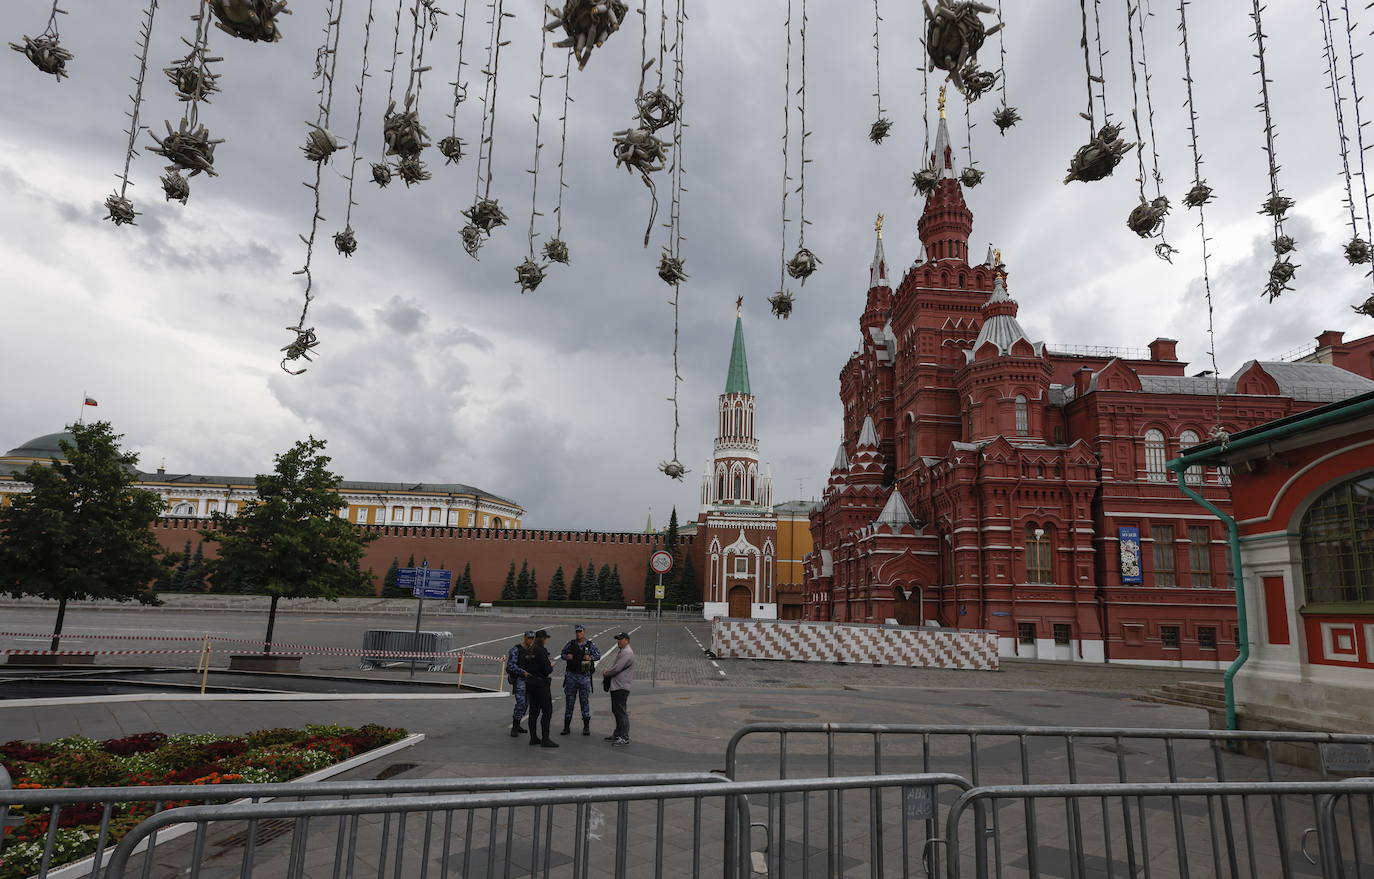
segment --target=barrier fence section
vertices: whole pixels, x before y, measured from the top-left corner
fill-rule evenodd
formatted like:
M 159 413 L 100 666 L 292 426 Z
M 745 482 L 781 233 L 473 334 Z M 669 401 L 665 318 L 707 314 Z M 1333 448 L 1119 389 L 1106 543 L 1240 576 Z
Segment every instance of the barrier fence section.
M 720 658 L 762 659 L 820 662 L 864 663 L 897 666 L 981 670 L 997 670 L 999 666 L 996 634 L 990 631 L 801 621 L 715 618 L 712 622 L 711 652 Z
M 361 797 L 375 802 L 380 798 L 407 797 L 532 790 L 591 789 L 596 788 L 721 783 L 723 776 L 704 772 L 546 776 L 515 778 L 433 778 L 375 781 L 370 780 L 293 783 L 141 786 L 105 788 L 58 788 L 11 790 L 4 769 L 0 766 L 0 827 L 33 822 L 46 825 L 34 874 L 35 879 L 47 879 L 50 873 L 102 879 L 114 845 L 120 841 L 118 830 L 123 818 L 161 815 L 191 802 L 261 804 L 269 800 L 292 800 L 299 804 L 327 807 Z M 84 868 L 55 861 L 63 815 L 78 809 L 88 813 L 97 809 L 100 816 L 97 838 L 81 843 Z M 281 834 L 281 825 L 254 824 L 247 834 L 224 834 L 216 840 L 215 856 L 243 847 L 251 861 L 251 850 Z M 147 863 L 152 863 L 157 846 L 183 834 L 151 831 L 140 835 L 138 844 L 129 846 L 129 855 L 147 849 Z M 0 832 L 0 865 L 16 855 L 16 844 Z
M 949 772 L 969 779 L 976 788 L 994 784 L 1027 786 L 1144 783 L 1314 783 L 1348 774 L 1370 774 L 1374 763 L 1374 736 L 1329 733 L 1064 727 L 779 723 L 747 725 L 736 732 L 727 747 L 725 772 L 733 779 L 927 772 Z M 1249 797 L 1219 796 L 1200 804 L 1196 796 L 1167 806 L 1192 841 L 1202 827 L 1213 830 L 1225 840 L 1241 840 L 1272 856 L 1274 869 L 1227 875 L 1290 876 L 1306 833 L 1319 822 L 1315 797 L 1277 797 L 1265 802 Z M 1026 871 L 1037 857 L 1023 848 L 1006 848 L 1002 825 L 1026 828 L 1065 847 L 1091 837 L 1087 827 L 1103 816 L 1085 815 L 1083 798 L 1070 798 L 1064 810 L 1052 814 L 1033 808 L 1031 801 L 995 800 L 989 809 L 974 816 L 994 843 L 990 856 L 995 876 L 1111 876 L 1105 868 L 1083 873 Z M 1342 815 L 1351 822 L 1352 836 L 1362 820 L 1368 837 L 1369 808 L 1358 818 L 1350 801 L 1344 801 Z M 1129 811 L 1114 820 L 1129 828 L 1137 820 Z M 1050 858 L 1061 867 L 1065 855 Z M 1220 875 L 1198 870 L 1197 875 Z
M 239 862 L 239 876 L 299 877 L 332 870 L 332 875 L 352 875 L 354 863 L 376 867 L 377 876 L 569 876 L 573 879 L 749 875 L 754 868 L 753 843 L 780 850 L 801 844 L 817 861 L 816 876 L 840 876 L 846 863 L 862 863 L 816 846 L 815 841 L 843 839 L 849 829 L 840 825 L 835 812 L 809 803 L 856 793 L 864 799 L 887 792 L 915 790 L 919 801 L 933 803 L 948 789 L 948 800 L 969 787 L 956 776 L 920 774 L 854 778 L 814 779 L 610 787 L 428 797 L 187 807 L 165 811 L 142 822 L 114 849 L 107 879 L 137 876 L 134 849 L 162 828 L 191 824 L 194 838 L 171 858 L 163 847 L 156 862 L 162 867 L 186 865 L 181 875 L 199 879 L 213 824 L 251 836 L 273 822 L 290 822 L 283 848 L 265 861 L 247 846 Z M 801 799 L 791 821 L 768 825 L 762 839 L 751 838 L 750 804 L 788 795 Z M 912 840 L 903 835 L 900 850 L 903 875 L 909 875 L 931 840 Z M 720 831 L 723 825 L 732 825 L 745 843 L 727 866 Z M 861 827 L 866 857 L 882 859 L 882 836 Z
M 1090 877 L 1109 876 L 1187 879 L 1194 877 L 1249 877 L 1255 879 L 1319 875 L 1325 879 L 1354 879 L 1374 875 L 1374 838 L 1371 834 L 1371 805 L 1374 801 L 1374 779 L 1316 782 L 1272 782 L 980 786 L 962 794 L 948 811 L 945 838 L 949 879 L 1019 876 Z M 1308 826 L 1284 821 L 1286 803 L 1290 812 L 1294 803 L 1310 804 L 1316 820 Z M 1237 826 L 1223 820 L 1226 805 L 1256 820 Z M 989 831 L 980 816 L 985 812 L 1009 816 Z

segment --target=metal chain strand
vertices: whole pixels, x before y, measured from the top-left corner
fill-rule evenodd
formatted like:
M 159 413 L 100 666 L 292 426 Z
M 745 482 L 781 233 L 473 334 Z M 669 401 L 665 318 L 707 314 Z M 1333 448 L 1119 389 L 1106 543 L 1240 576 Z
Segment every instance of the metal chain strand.
M 1288 285 L 1298 267 L 1286 256 L 1296 248 L 1293 240 L 1284 234 L 1283 222 L 1285 214 L 1294 204 L 1293 200 L 1281 196 L 1278 175 L 1280 170 L 1275 147 L 1276 134 L 1272 117 L 1268 85 L 1267 64 L 1263 29 L 1261 0 L 1252 0 L 1253 37 L 1256 43 L 1257 75 L 1259 79 L 1261 100 L 1258 106 L 1262 113 L 1264 121 L 1265 145 L 1270 185 L 1270 197 L 1261 208 L 1261 212 L 1270 215 L 1273 221 L 1275 258 L 1264 293 L 1271 302 L 1283 292 L 1292 288 Z
M 374 19 L 374 0 L 369 0 L 365 20 L 359 80 L 355 90 L 358 98 L 355 119 L 355 129 L 352 142 L 350 167 L 347 177 L 348 181 L 345 232 L 351 237 L 351 212 L 354 205 L 354 186 L 357 165 L 359 161 L 358 146 L 360 141 L 366 82 L 370 75 L 368 71 L 368 59 L 371 29 Z M 346 248 L 340 247 L 341 252 Z
M 881 98 L 881 74 L 879 33 L 881 19 L 879 5 L 879 0 L 874 0 L 875 29 L 874 34 L 875 66 L 875 91 L 874 95 L 876 100 L 877 117 L 880 121 L 883 117 L 883 110 Z
M 1137 144 L 1144 144 L 1144 137 L 1141 126 L 1139 107 L 1140 101 L 1140 88 L 1137 72 L 1137 62 L 1133 22 L 1140 11 L 1138 0 L 1126 0 L 1126 27 L 1128 38 L 1128 53 L 1131 83 L 1131 115 Z M 1144 150 L 1138 146 L 1136 150 L 1138 169 L 1137 183 L 1140 201 L 1144 203 L 1147 199 L 1145 187 L 1146 173 Z
M 459 14 L 459 29 L 457 43 L 457 62 L 455 76 L 453 83 L 453 102 L 451 116 L 451 137 L 457 139 L 457 118 L 460 105 L 467 101 L 467 84 L 462 80 L 463 69 L 466 65 L 464 54 L 466 23 L 468 15 L 468 0 L 463 0 L 462 8 Z
M 999 81 L 1003 107 L 1009 106 L 1007 83 L 1005 37 L 1005 26 L 998 31 L 999 44 L 1000 72 Z M 997 11 L 999 22 L 1005 22 L 1002 5 L 1002 0 L 998 0 Z
M 800 12 L 801 20 L 799 31 L 800 59 L 800 77 L 798 115 L 800 136 L 799 141 L 799 168 L 797 193 L 799 197 L 798 222 L 799 234 L 799 249 L 806 250 L 806 226 L 810 224 L 806 217 L 806 165 L 811 161 L 806 156 L 806 148 L 809 135 L 806 120 L 807 94 L 807 25 L 808 19 L 807 0 L 801 0 Z
M 1359 229 L 1353 196 L 1349 154 L 1349 143 L 1344 122 L 1344 98 L 1341 91 L 1339 65 L 1333 39 L 1332 18 L 1328 0 L 1317 0 L 1316 6 L 1323 39 L 1323 52 L 1329 89 L 1333 99 L 1338 145 L 1342 166 L 1342 175 L 1346 193 L 1346 203 L 1350 216 L 1352 235 L 1358 235 Z
M 564 190 L 568 187 L 565 181 L 565 166 L 567 139 L 567 122 L 569 111 L 569 106 L 572 101 L 570 94 L 570 72 L 573 53 L 568 52 L 565 64 L 565 71 L 562 77 L 564 82 L 562 114 L 560 118 L 561 128 L 560 138 L 559 177 L 557 200 L 555 210 L 555 239 L 562 241 L 562 215 Z
M 1086 0 L 1079 0 L 1080 6 L 1081 28 L 1081 35 L 1080 44 L 1083 50 L 1087 91 L 1087 112 L 1082 116 L 1087 120 L 1089 127 L 1088 137 L 1090 142 L 1096 135 L 1097 131 L 1094 113 L 1094 100 L 1093 89 L 1094 75 L 1092 71 L 1089 48 L 1086 6 Z
M 1374 220 L 1371 216 L 1370 201 L 1371 196 L 1366 169 L 1365 155 L 1367 148 L 1364 142 L 1363 130 L 1365 123 L 1362 118 L 1361 105 L 1362 98 L 1359 94 L 1355 63 L 1356 55 L 1353 45 L 1353 35 L 1356 25 L 1352 20 L 1348 0 L 1341 0 L 1347 40 L 1347 56 L 1350 74 L 1350 92 L 1354 109 L 1357 155 L 1359 160 L 1360 192 L 1365 221 L 1366 231 L 1365 241 L 1374 247 Z M 1374 312 L 1374 295 L 1365 304 Z M 1374 269 L 1366 275 L 1374 281 Z
M 678 109 L 673 128 L 673 163 L 671 173 L 672 201 L 670 211 L 671 237 L 671 251 L 674 259 L 681 260 L 683 236 L 681 222 L 682 176 L 685 172 L 682 151 L 683 130 L 686 124 L 683 119 L 686 13 L 685 0 L 676 0 L 675 28 L 673 49 L 674 57 L 673 83 L 675 104 Z M 682 381 L 679 359 L 680 337 L 680 300 L 681 280 L 673 285 L 673 387 L 671 400 L 673 408 L 672 459 L 661 467 L 667 476 L 679 478 L 688 471 L 680 464 L 678 448 L 680 425 L 679 391 Z
M 779 291 L 784 290 L 787 258 L 787 203 L 791 187 L 790 166 L 791 92 L 790 64 L 792 52 L 792 0 L 787 0 L 785 24 L 785 53 L 784 124 L 784 132 L 782 140 L 782 179 L 780 253 L 779 276 Z
M 923 30 L 920 38 L 921 54 L 919 59 L 922 78 L 922 96 L 924 135 L 922 157 L 922 163 L 928 161 L 931 152 L 930 139 L 929 71 L 930 67 L 926 60 L 929 56 L 926 38 Z
M 1226 436 L 1222 423 L 1222 398 L 1221 381 L 1216 353 L 1216 341 L 1213 297 L 1210 282 L 1210 239 L 1207 234 L 1205 223 L 1205 205 L 1210 196 L 1209 192 L 1199 194 L 1205 197 L 1190 205 L 1197 210 L 1201 249 L 1205 300 L 1207 312 L 1208 355 L 1210 359 L 1214 388 L 1214 421 L 1211 433 L 1213 439 L 1225 440 Z M 1204 186 L 1201 176 L 1202 155 L 1200 151 L 1197 124 L 1198 116 L 1194 99 L 1189 36 L 1187 26 L 1186 8 L 1190 0 L 1178 0 L 1180 43 L 1183 52 L 1186 93 L 1186 106 L 1188 113 L 1190 141 L 1194 172 L 1194 188 Z
M 1095 40 L 1098 58 L 1098 75 L 1097 82 L 1099 86 L 1099 101 L 1102 112 L 1103 124 L 1110 123 L 1111 117 L 1106 97 L 1105 76 L 1105 55 L 1109 53 L 1103 49 L 1102 36 L 1102 30 L 1100 20 L 1100 10 L 1101 0 L 1093 0 Z
M 128 113 L 129 120 L 128 137 L 122 171 L 120 175 L 121 183 L 117 196 L 112 196 L 105 202 L 110 211 L 110 218 L 117 225 L 132 224 L 135 213 L 126 193 L 130 185 L 129 174 L 132 160 L 136 153 L 136 137 L 143 127 L 140 122 L 140 115 L 151 37 L 158 0 L 150 0 L 139 33 L 138 69 L 132 80 L 136 85 L 130 98 L 133 105 Z
M 484 165 L 489 159 L 491 139 L 487 134 L 492 121 L 492 94 L 494 77 L 495 46 L 497 39 L 497 27 L 500 16 L 497 7 L 497 0 L 492 0 L 487 4 L 491 14 L 488 21 L 489 33 L 486 62 L 482 72 L 485 78 L 483 95 L 481 101 L 483 105 L 479 137 L 474 199 L 480 199 L 482 194 L 483 172 Z
M 534 260 L 535 224 L 536 217 L 542 215 L 537 211 L 538 179 L 541 153 L 543 146 L 541 140 L 542 114 L 542 98 L 544 82 L 547 77 L 545 71 L 545 54 L 548 41 L 547 36 L 548 32 L 543 26 L 542 20 L 537 22 L 541 37 L 541 45 L 539 57 L 537 89 L 533 97 L 535 101 L 534 124 L 534 142 L 533 165 L 529 172 L 532 176 L 530 220 L 528 230 L 528 251 L 530 261 Z
M 395 94 L 395 74 L 398 60 L 401 55 L 399 45 L 401 20 L 406 0 L 397 0 L 393 31 L 393 40 L 391 64 L 387 70 L 388 76 L 388 107 L 394 102 Z M 386 146 L 384 137 L 384 151 Z
M 514 17 L 512 13 L 504 13 L 504 0 L 495 0 L 496 16 L 495 44 L 491 73 L 491 97 L 492 101 L 490 113 L 491 118 L 488 134 L 488 144 L 486 176 L 484 191 L 484 198 L 489 199 L 493 177 L 492 151 L 494 147 L 494 136 L 496 121 L 498 86 L 498 75 L 501 50 L 504 44 L 500 38 L 505 17 Z

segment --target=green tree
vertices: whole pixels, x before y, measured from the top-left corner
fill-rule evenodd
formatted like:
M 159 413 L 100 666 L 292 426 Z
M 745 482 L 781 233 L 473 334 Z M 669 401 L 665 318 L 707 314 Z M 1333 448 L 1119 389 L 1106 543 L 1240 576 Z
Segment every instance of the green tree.
M 162 549 L 150 530 L 164 506 L 157 494 L 135 488 L 137 455 L 122 452 L 108 422 L 71 425 L 74 443 L 59 443 L 66 460 L 53 459 L 51 465 L 32 464 L 14 476 L 32 486 L 31 491 L 16 495 L 10 506 L 0 508 L 0 592 L 16 597 L 30 595 L 59 602 L 50 649 L 57 651 L 69 600 L 107 599 L 155 605 L 160 603 L 149 585 L 165 572 Z
M 530 600 L 538 600 L 539 596 L 539 589 L 537 579 L 537 569 L 531 568 L 529 580 L 525 597 Z
M 412 552 L 409 556 L 406 567 L 411 568 L 416 567 L 415 557 Z
M 188 537 L 185 543 L 183 551 L 170 580 L 173 589 L 177 591 L 185 591 L 192 563 L 191 546 L 191 541 Z
M 529 598 L 530 586 L 530 582 L 528 564 L 528 559 L 522 562 L 519 574 L 516 579 L 515 596 L 517 599 L 524 600 Z
M 563 567 L 560 565 L 551 579 L 547 595 L 547 600 L 552 601 L 566 601 L 568 597 Z
M 275 472 L 255 476 L 257 495 L 233 518 L 217 512 L 213 517 L 214 527 L 201 532 L 205 540 L 220 544 L 219 557 L 210 563 L 210 575 L 215 585 L 269 594 L 271 602 L 263 652 L 270 652 L 278 603 L 281 598 L 318 597 L 332 600 L 365 587 L 369 579 L 359 566 L 366 546 L 375 537 L 339 517 L 338 510 L 345 505 L 338 491 L 342 478 L 328 470 L 329 457 L 322 454 L 326 443 L 311 436 L 275 458 Z
M 500 594 L 500 600 L 505 601 L 514 600 L 518 597 L 516 589 L 516 581 L 517 577 L 514 562 L 512 561 L 502 590 Z
M 572 578 L 567 597 L 571 601 L 581 601 L 583 596 L 584 572 L 582 566 L 578 566 Z
M 192 558 L 188 574 L 186 588 L 191 591 L 204 591 L 206 587 L 206 580 L 207 569 L 203 551 L 203 541 L 198 541 L 195 553 Z
M 603 564 L 597 574 L 595 584 L 596 594 L 593 600 L 600 601 L 610 600 L 607 597 L 611 588 L 611 571 L 609 565 Z
M 383 578 L 383 595 L 387 595 L 396 589 L 396 583 L 398 571 L 400 566 L 398 557 L 394 557 L 390 565 Z
M 618 565 L 615 565 L 612 569 L 608 584 L 603 590 L 601 601 L 624 602 L 623 585 L 618 570 Z
M 466 563 L 455 589 L 455 596 L 466 596 L 471 600 L 475 600 L 475 595 L 473 583 L 471 576 L 471 568 L 470 563 Z
M 685 557 L 682 575 L 679 579 L 679 603 L 694 604 L 701 603 L 701 596 L 699 586 L 697 582 L 692 553 L 683 551 Z

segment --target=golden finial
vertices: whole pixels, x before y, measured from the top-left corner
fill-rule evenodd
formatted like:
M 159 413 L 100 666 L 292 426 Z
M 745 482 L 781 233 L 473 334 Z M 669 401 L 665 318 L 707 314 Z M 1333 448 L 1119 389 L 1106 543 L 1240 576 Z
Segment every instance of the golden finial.
M 880 213 L 877 216 L 874 227 L 878 238 L 881 239 L 882 235 L 884 220 L 884 215 Z
M 946 86 L 942 85 L 939 92 L 938 101 L 939 119 L 946 119 Z
M 994 266 L 998 266 L 1002 265 L 1002 252 L 998 249 L 994 249 Z
M 742 316 L 742 312 L 743 296 L 738 296 L 736 304 L 736 315 L 738 319 Z

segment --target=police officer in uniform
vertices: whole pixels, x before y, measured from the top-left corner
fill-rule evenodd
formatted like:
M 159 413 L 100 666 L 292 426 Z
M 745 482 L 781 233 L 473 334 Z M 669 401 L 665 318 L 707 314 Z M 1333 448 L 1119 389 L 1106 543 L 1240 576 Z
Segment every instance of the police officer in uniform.
M 560 735 L 570 735 L 575 703 L 580 699 L 583 725 L 583 735 L 590 735 L 590 721 L 591 677 L 596 663 L 600 658 L 600 651 L 587 636 L 583 625 L 575 625 L 575 637 L 564 646 L 560 654 L 566 665 L 563 689 L 565 697 L 564 725 Z
M 524 632 L 521 643 L 512 646 L 508 652 L 506 664 L 507 679 L 511 686 L 515 701 L 512 726 L 510 736 L 517 737 L 526 731 L 520 724 L 527 711 L 527 681 L 529 674 L 526 668 L 534 647 L 535 632 L 531 630 Z
M 530 745 L 538 745 L 545 748 L 556 748 L 560 746 L 549 738 L 552 710 L 551 689 L 552 663 L 545 645 L 550 633 L 542 629 L 535 632 L 534 646 L 526 668 L 529 675 L 526 679 L 526 687 L 530 705 L 529 721 Z

